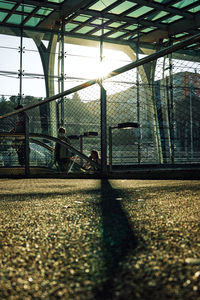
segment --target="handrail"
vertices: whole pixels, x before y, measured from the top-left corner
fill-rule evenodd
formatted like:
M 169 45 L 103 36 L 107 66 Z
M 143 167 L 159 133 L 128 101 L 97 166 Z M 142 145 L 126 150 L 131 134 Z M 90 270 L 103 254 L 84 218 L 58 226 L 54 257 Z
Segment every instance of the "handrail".
M 58 138 L 53 137 L 48 135 L 35 133 L 29 133 L 29 138 L 35 138 L 51 140 L 51 141 L 56 142 L 62 145 L 63 145 L 71 150 L 71 151 L 87 161 L 92 165 L 98 169 L 100 170 L 101 168 L 101 166 L 96 163 L 84 154 L 75 148 L 71 145 L 66 142 L 62 141 Z M 2 132 L 0 132 L 0 137 L 23 137 L 21 138 L 25 137 L 25 134 L 21 133 L 22 134 L 18 133 Z
M 176 45 L 169 46 L 157 52 L 145 57 L 126 65 L 115 70 L 111 72 L 107 75 L 104 77 L 100 78 L 96 78 L 79 85 L 60 93 L 47 98 L 36 103 L 31 104 L 19 109 L 9 113 L 0 116 L 0 120 L 17 114 L 20 112 L 26 111 L 36 107 L 50 102 L 57 99 L 68 95 L 78 91 L 95 84 L 97 83 L 101 85 L 103 80 L 113 77 L 122 73 L 150 62 L 161 57 L 181 49 L 186 46 L 190 45 L 192 43 L 198 42 L 200 39 L 200 33 L 196 34 L 191 37 L 180 42 L 175 44 Z
M 43 147 L 50 151 L 51 152 L 55 151 L 54 150 L 53 147 L 49 146 L 42 142 L 32 138 L 30 138 L 30 141 L 33 143 L 38 144 L 38 145 Z

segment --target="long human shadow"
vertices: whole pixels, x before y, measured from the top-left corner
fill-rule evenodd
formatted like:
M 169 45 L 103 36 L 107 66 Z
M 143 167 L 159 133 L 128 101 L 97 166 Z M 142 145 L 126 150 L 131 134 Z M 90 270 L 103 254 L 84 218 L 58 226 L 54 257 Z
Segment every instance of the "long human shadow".
M 127 254 L 137 246 L 137 240 L 132 230 L 133 224 L 131 225 L 126 214 L 123 209 L 121 204 L 123 200 L 122 195 L 122 191 L 114 189 L 112 187 L 107 179 L 102 179 L 101 184 L 101 194 L 100 205 L 102 212 L 102 223 L 103 231 L 102 235 L 103 245 L 103 253 L 104 261 L 106 268 L 106 280 L 102 288 L 96 290 L 95 295 L 95 299 L 112 299 L 113 291 L 113 277 L 118 270 L 119 262 L 122 262 L 125 258 Z

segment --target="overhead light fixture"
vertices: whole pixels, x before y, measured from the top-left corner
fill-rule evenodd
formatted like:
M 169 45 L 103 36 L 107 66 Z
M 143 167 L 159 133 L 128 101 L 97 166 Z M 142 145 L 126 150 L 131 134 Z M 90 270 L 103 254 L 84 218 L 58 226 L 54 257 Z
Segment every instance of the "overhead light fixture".
M 94 132 L 90 131 L 91 132 L 84 132 L 83 136 L 86 137 L 91 137 L 98 136 L 98 132 Z
M 139 124 L 135 122 L 127 122 L 123 123 L 119 123 L 117 127 L 117 128 L 122 129 L 123 129 L 138 128 L 139 126 Z

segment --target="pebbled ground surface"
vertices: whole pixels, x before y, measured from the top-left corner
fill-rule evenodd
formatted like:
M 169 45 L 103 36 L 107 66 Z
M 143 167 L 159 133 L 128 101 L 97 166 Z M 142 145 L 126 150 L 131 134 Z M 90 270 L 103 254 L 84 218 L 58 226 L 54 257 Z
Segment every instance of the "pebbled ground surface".
M 17 299 L 21 300 L 38 299 L 106 300 L 141 299 L 164 299 L 195 300 L 200 299 L 200 182 L 196 180 L 132 180 L 35 179 L 0 179 L 0 299 Z

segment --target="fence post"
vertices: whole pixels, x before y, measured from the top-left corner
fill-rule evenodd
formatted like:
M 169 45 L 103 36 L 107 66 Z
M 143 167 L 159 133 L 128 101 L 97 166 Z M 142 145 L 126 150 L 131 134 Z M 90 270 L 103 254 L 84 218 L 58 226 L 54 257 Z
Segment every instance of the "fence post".
M 107 175 L 107 127 L 106 108 L 106 91 L 101 82 L 100 87 L 101 95 L 100 99 L 101 119 L 101 175 L 103 176 Z
M 29 154 L 30 150 L 29 145 L 29 118 L 27 114 L 25 114 L 25 175 L 29 175 L 30 173 L 30 167 Z
M 190 83 L 189 88 L 189 105 L 190 109 L 189 110 L 190 114 L 189 112 L 190 118 L 189 116 L 190 122 L 189 122 L 190 124 L 190 147 L 191 155 L 191 159 L 192 161 L 194 156 L 193 141 L 193 110 L 192 95 L 192 83 Z
M 112 169 L 112 128 L 113 127 L 109 126 L 109 170 L 111 173 Z

